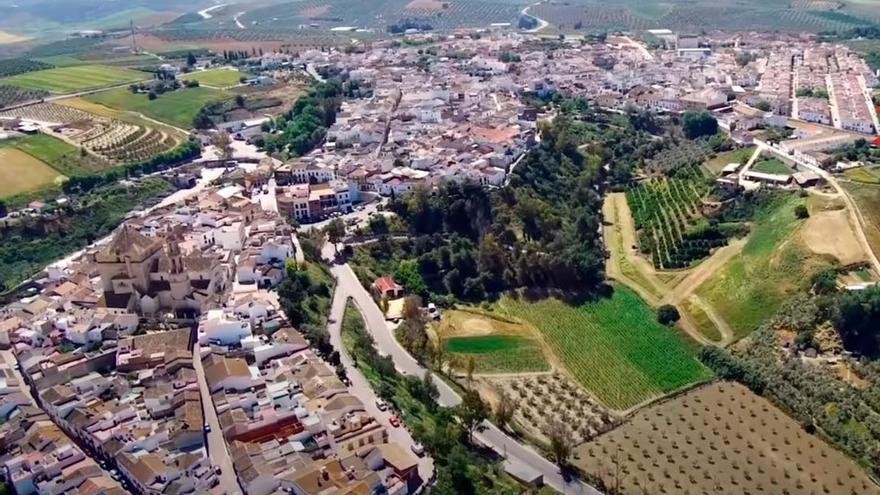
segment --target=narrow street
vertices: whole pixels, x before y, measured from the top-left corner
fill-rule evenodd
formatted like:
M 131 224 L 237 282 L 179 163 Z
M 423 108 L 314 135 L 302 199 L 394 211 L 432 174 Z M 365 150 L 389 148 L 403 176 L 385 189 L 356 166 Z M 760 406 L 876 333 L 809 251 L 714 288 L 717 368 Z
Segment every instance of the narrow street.
M 225 489 L 226 493 L 238 495 L 242 494 L 226 444 L 215 408 L 208 387 L 200 354 L 200 347 L 197 340 L 193 348 L 193 364 L 198 380 L 205 422 L 210 428 L 210 432 L 206 432 L 206 451 L 212 464 L 220 467 L 222 472 L 219 476 L 221 486 Z
M 332 273 L 337 280 L 334 304 L 342 304 L 350 297 L 361 312 L 368 330 L 375 340 L 379 353 L 391 357 L 398 371 L 404 374 L 422 377 L 426 371 L 397 341 L 381 310 L 367 291 L 361 284 L 348 264 L 336 264 L 332 262 L 335 253 L 332 245 L 328 243 L 324 245 L 323 254 L 330 264 Z M 527 466 L 540 472 L 546 485 L 566 494 L 602 495 L 600 491 L 578 480 L 565 481 L 557 466 L 543 457 L 536 451 L 530 447 L 520 443 L 506 434 L 489 421 L 483 423 L 484 430 L 475 434 L 475 439 L 493 450 L 499 455 L 514 462 Z M 439 394 L 438 403 L 443 406 L 450 407 L 461 403 L 461 397 L 444 381 L 435 376 L 434 382 L 437 386 Z M 336 326 L 340 324 L 342 316 L 338 316 Z

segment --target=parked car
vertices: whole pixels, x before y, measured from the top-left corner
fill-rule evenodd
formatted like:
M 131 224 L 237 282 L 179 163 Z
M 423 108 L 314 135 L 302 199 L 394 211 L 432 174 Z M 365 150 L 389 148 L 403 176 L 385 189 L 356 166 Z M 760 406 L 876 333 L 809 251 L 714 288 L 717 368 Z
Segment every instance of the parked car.
M 423 446 L 419 443 L 415 443 L 411 445 L 411 449 L 413 453 L 420 457 L 424 455 L 425 454 L 425 450 Z
M 387 403 L 381 399 L 376 399 L 376 404 L 377 408 L 381 411 L 385 411 L 389 408 L 388 407 Z
M 211 427 L 208 423 L 204 423 L 204 429 L 205 433 L 210 433 L 211 431 Z
M 397 416 L 393 416 L 389 419 L 389 423 L 394 427 L 398 427 L 401 425 L 401 421 L 399 417 Z

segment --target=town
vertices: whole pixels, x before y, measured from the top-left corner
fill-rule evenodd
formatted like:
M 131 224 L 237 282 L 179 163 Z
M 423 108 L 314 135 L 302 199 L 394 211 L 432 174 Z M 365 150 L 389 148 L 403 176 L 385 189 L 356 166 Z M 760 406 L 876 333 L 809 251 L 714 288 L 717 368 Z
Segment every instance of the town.
M 876 493 L 876 392 L 873 340 L 851 330 L 857 310 L 833 318 L 820 307 L 866 307 L 880 280 L 874 207 L 879 163 L 878 72 L 855 49 L 813 33 L 695 33 L 658 29 L 576 37 L 499 26 L 438 32 L 417 28 L 336 48 L 201 52 L 160 59 L 151 78 L 128 74 L 101 87 L 16 91 L 14 99 L 0 101 L 0 157 L 25 170 L 50 169 L 33 185 L 8 178 L 0 221 L 17 246 L 28 263 L 4 271 L 4 305 L 0 311 L 0 469 L 8 488 L 17 494 L 216 494 L 621 493 L 658 492 L 732 493 L 728 481 L 750 493 Z M 39 248 L 49 259 L 24 255 L 33 238 L 62 237 L 78 214 L 79 251 Z M 799 372 L 833 393 L 819 408 L 771 379 L 793 379 Z M 71 68 L 34 66 L 34 70 L 0 79 L 0 98 L 20 77 Z M 863 411 L 867 419 L 838 416 L 831 407 Z M 723 476 L 694 465 L 704 454 Z M 106 204 L 121 210 L 111 217 L 89 212 Z M 749 346 L 763 345 L 786 358 L 769 358 Z M 132 24 L 132 56 L 149 56 L 138 50 Z M 714 455 L 721 441 L 736 453 Z M 790 316 L 802 306 L 809 324 Z M 779 287 L 753 286 L 778 276 Z

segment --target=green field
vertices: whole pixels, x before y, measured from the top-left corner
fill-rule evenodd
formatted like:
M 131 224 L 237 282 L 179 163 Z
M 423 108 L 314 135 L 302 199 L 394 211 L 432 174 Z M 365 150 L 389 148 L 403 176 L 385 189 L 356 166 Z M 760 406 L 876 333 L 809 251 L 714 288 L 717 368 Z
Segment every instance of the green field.
M 60 177 L 59 173 L 47 164 L 16 148 L 0 146 L 0 199 L 37 190 L 54 184 L 56 180 Z
M 116 110 L 137 112 L 147 117 L 184 129 L 188 129 L 192 127 L 193 120 L 201 108 L 208 104 L 229 99 L 229 94 L 222 91 L 209 88 L 200 87 L 179 90 L 159 95 L 157 99 L 151 101 L 146 94 L 134 94 L 126 88 L 120 88 L 85 96 L 84 100 L 102 105 Z
M 700 333 L 712 342 L 719 343 L 723 341 L 723 336 L 704 310 L 697 305 L 685 300 L 681 306 L 690 318 L 691 321 Z
M 733 329 L 736 339 L 746 336 L 777 311 L 781 304 L 793 293 L 801 289 L 813 273 L 828 263 L 811 253 L 795 234 L 804 221 L 797 219 L 794 211 L 796 206 L 804 203 L 804 199 L 795 194 L 781 193 L 770 203 L 762 206 L 756 213 L 751 234 L 742 252 L 726 264 L 710 279 L 698 288 L 697 293 L 708 303 L 712 305 L 719 314 Z
M 474 358 L 477 372 L 483 373 L 502 372 L 536 372 L 549 370 L 549 366 L 545 359 L 539 344 L 531 339 L 516 336 L 504 335 L 488 335 L 469 337 L 452 337 L 444 341 L 446 351 L 466 359 Z
M 631 290 L 616 284 L 611 297 L 575 306 L 554 298 L 534 302 L 504 296 L 494 307 L 500 314 L 530 323 L 541 332 L 554 353 L 575 379 L 604 404 L 614 409 L 625 410 L 651 399 L 698 381 L 709 379 L 713 375 L 695 359 L 696 344 L 677 330 L 658 324 L 652 309 Z
M 721 153 L 710 159 L 703 164 L 703 167 L 714 175 L 719 175 L 724 167 L 731 163 L 738 163 L 743 166 L 749 159 L 754 152 L 755 146 L 749 147 Z
M 870 184 L 880 184 L 880 166 L 873 166 L 869 167 L 861 167 L 845 171 L 845 176 L 852 181 Z
M 750 171 L 764 173 L 768 174 L 787 175 L 793 174 L 793 170 L 787 164 L 775 158 L 769 158 L 765 159 L 762 159 L 755 162 L 750 169 Z
M 82 65 L 57 68 L 27 73 L 0 79 L 0 84 L 5 84 L 62 94 L 101 88 L 111 86 L 142 81 L 150 78 L 149 74 L 132 70 L 98 65 Z
M 185 81 L 190 80 L 196 80 L 202 85 L 218 88 L 226 88 L 239 85 L 241 77 L 249 77 L 252 75 L 235 70 L 223 69 L 212 69 L 214 70 L 199 71 L 181 75 L 179 78 Z

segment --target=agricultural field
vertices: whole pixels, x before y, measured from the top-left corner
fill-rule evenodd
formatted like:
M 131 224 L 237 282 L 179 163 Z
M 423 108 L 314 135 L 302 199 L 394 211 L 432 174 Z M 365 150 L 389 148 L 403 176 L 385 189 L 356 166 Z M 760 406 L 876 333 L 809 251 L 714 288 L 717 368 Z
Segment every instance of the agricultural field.
M 867 240 L 875 254 L 880 254 L 880 185 L 852 183 L 843 182 L 842 185 L 852 197 L 865 223 L 864 230 Z
M 487 27 L 493 23 L 507 23 L 516 24 L 522 5 L 512 2 L 502 2 L 487 0 L 451 0 L 442 2 L 403 0 L 376 0 L 369 2 L 358 0 L 306 0 L 301 2 L 282 3 L 249 11 L 240 19 L 243 24 L 265 28 L 290 30 L 300 25 L 314 25 L 326 29 L 341 26 L 349 26 L 385 30 L 387 26 L 408 19 L 428 23 L 436 30 L 441 30 L 470 27 Z
M 684 171 L 699 174 L 700 170 L 691 170 L 709 158 L 710 151 L 707 145 L 697 142 L 689 140 L 685 140 L 673 146 L 663 149 L 646 162 L 644 167 L 647 172 L 667 174 L 674 171 Z
M 54 68 L 52 65 L 39 61 L 22 58 L 14 58 L 12 59 L 0 59 L 0 77 L 6 77 L 42 70 Z
M 852 181 L 867 184 L 880 184 L 880 166 L 868 166 L 866 167 L 861 167 L 848 170 L 845 173 L 846 178 Z
M 87 149 L 91 154 L 88 160 L 62 161 L 64 174 L 71 175 L 104 169 L 118 163 L 126 163 L 146 160 L 159 153 L 171 149 L 179 143 L 179 137 L 153 126 L 141 125 L 100 115 L 68 106 L 51 103 L 41 103 L 11 110 L 0 112 L 0 116 L 20 118 L 48 123 L 58 126 L 56 130 L 59 134 Z
M 443 319 L 431 326 L 434 344 L 442 345 L 445 351 L 456 358 L 460 368 L 464 369 L 468 361 L 473 357 L 476 373 L 514 373 L 548 371 L 550 368 L 537 332 L 527 325 L 492 317 L 476 309 L 463 308 L 443 311 Z
M 788 165 L 782 161 L 776 158 L 763 158 L 765 159 L 756 160 L 749 169 L 750 171 L 768 174 L 783 175 L 790 175 L 794 173 L 793 169 Z
M 4 198 L 41 189 L 53 185 L 56 181 L 63 178 L 57 171 L 44 162 L 15 147 L 8 147 L 4 142 L 0 142 L 0 198 Z
M 211 69 L 213 70 L 199 71 L 186 74 L 180 76 L 180 79 L 185 81 L 194 80 L 198 81 L 201 85 L 215 88 L 224 89 L 239 85 L 241 77 L 250 77 L 251 75 L 237 70 L 221 69 Z
M 624 494 L 818 494 L 863 495 L 880 493 L 878 488 L 858 465 L 817 437 L 809 434 L 796 422 L 768 401 L 739 384 L 719 382 L 689 392 L 640 411 L 623 425 L 575 448 L 573 463 L 585 471 L 602 479 L 606 486 L 618 486 Z
M 148 117 L 181 129 L 192 129 L 194 118 L 204 105 L 221 101 L 229 98 L 229 94 L 215 89 L 199 87 L 183 89 L 163 94 L 156 99 L 151 101 L 146 94 L 134 94 L 126 88 L 120 88 L 85 96 L 83 99 L 89 102 L 99 104 L 115 110 L 136 112 Z
M 723 336 L 704 309 L 690 300 L 686 300 L 681 303 L 681 309 L 685 312 L 701 335 L 714 343 L 722 343 L 724 340 Z
M 33 90 L 12 86 L 4 85 L 0 85 L 0 108 L 7 107 L 26 102 L 39 100 L 50 95 L 48 92 L 41 90 Z
M 733 4 L 714 2 L 710 0 L 685 1 L 681 0 L 662 1 L 620 0 L 605 2 L 598 0 L 583 0 L 579 2 L 554 2 L 542 3 L 531 8 L 529 13 L 549 22 L 563 32 L 604 32 L 618 30 L 643 30 L 657 28 L 690 31 L 697 29 L 707 30 L 744 31 L 749 30 L 811 32 L 841 30 L 870 25 L 877 21 L 876 4 L 869 8 L 857 1 L 823 2 L 795 2 L 776 0 L 765 2 L 746 0 Z
M 0 84 L 18 86 L 28 89 L 41 90 L 59 94 L 70 93 L 142 81 L 150 78 L 149 74 L 132 70 L 98 65 L 82 65 L 36 71 L 0 79 Z
M 549 370 L 549 365 L 544 357 L 540 344 L 533 340 L 517 336 L 505 335 L 488 335 L 486 336 L 460 337 L 452 337 L 443 341 L 445 351 L 466 363 L 470 359 L 474 360 L 476 373 L 508 373 L 537 372 Z
M 703 163 L 703 168 L 713 175 L 720 175 L 724 167 L 731 163 L 738 163 L 743 166 L 754 153 L 756 147 L 752 146 L 751 147 L 743 148 L 726 152 L 720 153 Z
M 474 378 L 474 385 L 482 397 L 493 406 L 502 400 L 512 401 L 516 406 L 511 423 L 515 429 L 540 444 L 549 444 L 545 434 L 548 426 L 555 419 L 567 425 L 574 444 L 579 444 L 612 429 L 621 421 L 594 400 L 575 382 L 560 372 L 554 372 L 525 376 L 509 376 L 485 375 Z
M 650 399 L 711 377 L 711 373 L 695 359 L 696 345 L 676 329 L 660 325 L 650 307 L 628 288 L 614 284 L 613 294 L 609 297 L 573 306 L 553 297 L 531 303 L 523 298 L 504 297 L 493 305 L 493 313 L 530 324 L 536 328 L 562 366 L 583 386 L 604 405 L 615 410 L 626 410 Z
M 712 250 L 727 243 L 727 237 L 716 228 L 712 228 L 700 213 L 701 201 L 710 188 L 698 168 L 692 167 L 689 173 L 679 173 L 673 178 L 664 177 L 648 179 L 626 193 L 638 234 L 640 251 L 649 255 L 655 267 L 665 269 L 685 268 L 710 255 Z
M 742 252 L 737 255 L 697 289 L 697 294 L 715 309 L 720 316 L 732 327 L 736 338 L 744 337 L 757 328 L 761 323 L 774 314 L 782 303 L 793 293 L 803 289 L 809 278 L 814 272 L 832 263 L 828 258 L 813 254 L 797 234 L 804 222 L 795 216 L 795 207 L 805 203 L 804 199 L 793 193 L 778 193 L 756 211 L 751 233 Z

